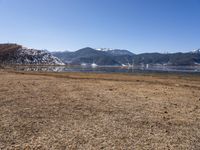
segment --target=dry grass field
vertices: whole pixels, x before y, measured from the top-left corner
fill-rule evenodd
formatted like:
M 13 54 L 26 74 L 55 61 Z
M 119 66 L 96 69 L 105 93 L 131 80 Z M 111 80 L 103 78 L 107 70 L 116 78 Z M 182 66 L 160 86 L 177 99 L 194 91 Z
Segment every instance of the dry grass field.
M 107 74 L 77 73 L 22 73 L 0 70 L 0 149 L 75 149 L 89 150 L 106 149 L 129 150 L 136 149 L 165 149 L 196 150 L 200 149 L 200 76 L 188 75 L 184 76 L 176 75 L 159 75 L 161 74 L 137 75 Z

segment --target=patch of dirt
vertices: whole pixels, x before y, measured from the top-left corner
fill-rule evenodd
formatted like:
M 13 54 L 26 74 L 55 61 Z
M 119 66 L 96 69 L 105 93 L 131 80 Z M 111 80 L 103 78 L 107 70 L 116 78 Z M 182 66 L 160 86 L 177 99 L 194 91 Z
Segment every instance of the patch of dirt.
M 156 74 L 146 75 L 99 74 L 85 73 L 25 73 L 7 72 L 0 70 L 0 149 L 182 149 L 198 149 L 200 145 L 200 77 L 196 76 L 160 75 Z

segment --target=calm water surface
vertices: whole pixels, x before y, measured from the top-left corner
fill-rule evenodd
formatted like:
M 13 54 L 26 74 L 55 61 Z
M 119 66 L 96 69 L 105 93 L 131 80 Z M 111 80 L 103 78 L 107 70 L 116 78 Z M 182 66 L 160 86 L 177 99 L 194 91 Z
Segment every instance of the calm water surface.
M 14 68 L 18 71 L 29 71 L 48 72 L 86 72 L 105 73 L 144 73 L 153 72 L 151 73 L 158 72 L 168 72 L 187 73 L 195 73 L 200 74 L 200 66 L 171 66 L 153 65 L 145 65 L 147 66 L 142 66 L 126 67 L 122 67 L 104 66 L 91 67 L 89 66 L 18 66 Z

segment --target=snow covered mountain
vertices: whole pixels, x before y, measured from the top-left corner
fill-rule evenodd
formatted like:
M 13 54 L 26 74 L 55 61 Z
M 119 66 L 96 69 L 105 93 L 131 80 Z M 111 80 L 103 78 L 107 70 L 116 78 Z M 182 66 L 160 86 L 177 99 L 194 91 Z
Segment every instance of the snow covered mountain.
M 34 65 L 64 65 L 64 63 L 58 58 L 54 56 L 50 53 L 47 51 L 43 50 L 29 49 L 16 44 L 0 44 L 0 63 L 7 64 L 13 64 Z
M 99 48 L 95 50 L 104 51 L 114 50 L 110 48 Z
M 98 65 L 121 65 L 116 61 L 115 61 L 113 57 L 106 52 L 105 51 L 101 51 L 88 47 L 77 50 L 78 51 L 73 52 L 52 52 L 53 55 L 59 58 L 64 62 L 68 64 L 72 64 L 79 65 L 84 63 L 85 64 L 92 64 L 94 63 Z
M 122 49 L 118 49 L 104 48 L 100 48 L 96 50 L 107 52 L 107 53 L 112 55 L 115 56 L 124 55 L 128 55 L 132 56 L 135 55 L 131 52 L 127 50 Z
M 191 52 L 193 53 L 200 54 L 200 49 L 198 49 L 193 51 Z
M 106 52 L 115 56 L 119 56 L 126 55 L 132 56 L 135 55 L 131 52 L 127 50 L 115 49 L 114 50 L 110 50 Z
M 169 53 L 165 54 L 161 53 L 150 53 L 134 54 L 129 51 L 125 50 L 117 49 L 110 49 L 104 48 L 102 49 L 84 48 L 74 52 L 65 52 L 53 53 L 56 57 L 60 58 L 62 61 L 71 64 L 90 64 L 95 63 L 98 65 L 126 65 L 131 64 L 133 63 L 137 65 L 142 64 L 164 64 L 178 66 L 191 65 L 195 65 L 200 64 L 200 50 L 196 50 L 195 52 L 179 53 Z

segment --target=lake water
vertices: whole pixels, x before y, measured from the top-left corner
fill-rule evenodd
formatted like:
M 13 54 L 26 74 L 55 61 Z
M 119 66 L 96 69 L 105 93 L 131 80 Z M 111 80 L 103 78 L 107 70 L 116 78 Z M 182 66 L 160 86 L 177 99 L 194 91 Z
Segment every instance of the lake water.
M 185 73 L 195 73 L 200 74 L 200 66 L 172 66 L 154 65 L 140 65 L 142 66 L 126 67 L 122 67 L 104 66 L 99 66 L 95 67 L 87 66 L 18 66 L 14 68 L 18 71 L 28 71 L 47 72 L 86 72 L 105 73 L 146 73 L 151 72 L 149 73 L 162 72 L 166 72 Z

